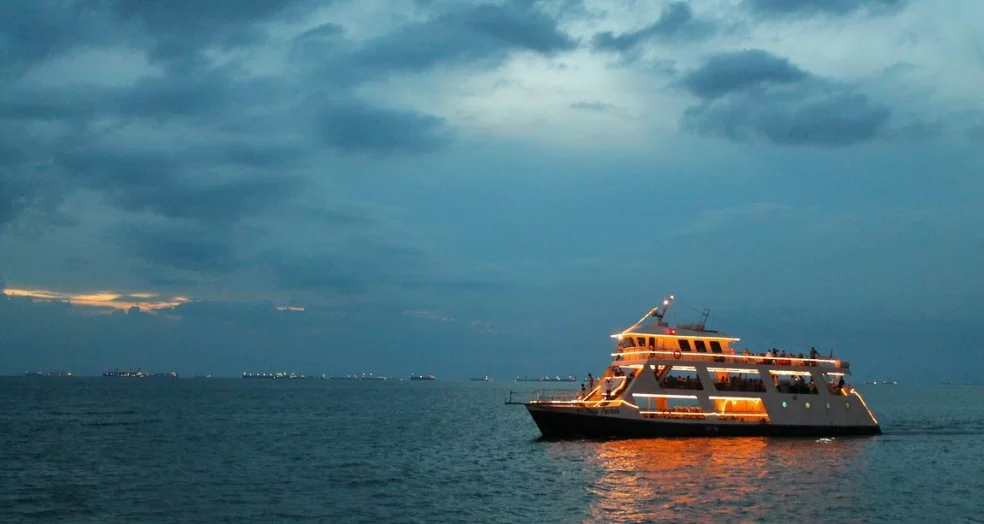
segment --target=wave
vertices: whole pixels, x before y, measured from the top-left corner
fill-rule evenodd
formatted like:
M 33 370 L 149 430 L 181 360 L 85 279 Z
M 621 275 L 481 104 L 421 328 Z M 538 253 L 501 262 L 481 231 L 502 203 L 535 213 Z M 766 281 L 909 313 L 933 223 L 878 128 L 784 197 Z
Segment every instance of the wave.
M 914 421 L 897 423 L 889 425 L 883 425 L 882 428 L 883 435 L 890 436 L 920 436 L 943 435 L 957 436 L 966 435 L 980 435 L 984 434 L 984 420 L 971 420 L 967 421 L 956 421 L 941 423 L 931 423 Z
M 82 422 L 81 426 L 104 427 L 122 426 L 143 425 L 153 424 L 163 422 L 163 419 L 142 419 L 140 420 L 107 421 Z

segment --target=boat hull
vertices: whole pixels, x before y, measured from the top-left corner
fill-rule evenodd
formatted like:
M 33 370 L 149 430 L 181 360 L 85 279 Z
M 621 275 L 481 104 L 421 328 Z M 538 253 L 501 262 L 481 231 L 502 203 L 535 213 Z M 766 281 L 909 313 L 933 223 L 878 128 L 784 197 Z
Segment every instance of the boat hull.
M 876 435 L 881 433 L 879 425 L 849 426 L 819 425 L 781 425 L 765 423 L 753 423 L 745 424 L 684 421 L 674 422 L 660 420 L 632 419 L 621 417 L 578 413 L 567 410 L 563 411 L 537 408 L 526 406 L 545 439 L 601 439 L 679 437 L 745 437 L 756 436 L 779 437 L 823 437 Z

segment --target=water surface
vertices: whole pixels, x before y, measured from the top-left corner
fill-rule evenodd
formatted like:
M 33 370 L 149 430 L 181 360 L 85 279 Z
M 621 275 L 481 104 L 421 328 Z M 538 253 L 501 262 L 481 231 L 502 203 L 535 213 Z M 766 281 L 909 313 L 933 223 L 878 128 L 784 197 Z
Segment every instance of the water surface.
M 660 522 L 728 521 L 895 522 L 901 521 L 982 522 L 984 475 L 984 387 L 863 386 L 861 390 L 885 429 L 882 436 L 850 439 L 780 439 L 758 438 L 545 442 L 523 407 L 503 405 L 509 390 L 528 392 L 543 386 L 534 383 L 301 381 L 39 378 L 0 378 L 0 522 L 101 522 Z

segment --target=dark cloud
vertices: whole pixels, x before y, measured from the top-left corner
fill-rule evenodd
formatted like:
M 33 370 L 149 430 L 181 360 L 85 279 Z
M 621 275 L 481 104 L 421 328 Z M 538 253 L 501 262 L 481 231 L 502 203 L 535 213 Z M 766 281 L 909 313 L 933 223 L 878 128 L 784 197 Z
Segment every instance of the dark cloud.
M 192 0 L 155 1 L 139 0 L 107 0 L 104 4 L 112 20 L 133 26 L 149 40 L 148 55 L 152 60 L 166 62 L 193 60 L 197 61 L 201 52 L 210 47 L 229 49 L 262 43 L 266 38 L 265 25 L 273 21 L 300 15 L 313 8 L 323 6 L 331 1 L 313 2 L 306 0 L 269 0 L 261 1 L 215 0 L 206 1 Z
M 294 60 L 302 59 L 306 57 L 323 57 L 326 53 L 330 53 L 343 44 L 345 31 L 344 27 L 331 23 L 325 23 L 306 31 L 295 37 L 292 43 L 291 55 Z
M 419 274 L 427 269 L 428 261 L 424 253 L 415 249 L 384 242 L 364 239 L 356 239 L 329 247 L 321 247 L 309 252 L 267 252 L 258 257 L 259 264 L 270 269 L 279 285 L 284 289 L 310 291 L 329 296 L 362 294 L 417 280 Z
M 493 278 L 486 279 L 478 278 L 425 278 L 403 282 L 399 285 L 405 289 L 430 291 L 442 294 L 452 293 L 456 295 L 462 293 L 492 293 L 515 290 L 516 286 L 514 282 Z
M 213 125 L 218 117 L 232 118 L 238 115 L 244 107 L 253 107 L 276 98 L 277 83 L 274 79 L 249 77 L 239 68 L 234 66 L 214 67 L 206 63 L 196 68 L 143 77 L 132 84 L 119 87 L 107 87 L 65 84 L 56 87 L 29 85 L 12 85 L 0 91 L 0 118 L 22 121 L 40 120 L 49 121 L 64 121 L 83 124 L 94 119 L 116 118 L 123 120 L 145 119 L 156 122 L 183 122 L 202 125 Z
M 6 78 L 18 75 L 37 64 L 77 49 L 121 45 L 146 52 L 148 59 L 181 69 L 206 62 L 203 53 L 208 48 L 232 49 L 262 43 L 266 38 L 266 27 L 269 22 L 292 19 L 327 3 L 308 0 L 278 0 L 258 1 L 214 0 L 205 2 L 194 0 L 176 0 L 169 2 L 153 0 L 103 0 L 94 2 L 78 0 L 38 0 L 34 1 L 13 1 L 0 3 L 0 70 Z
M 451 139 L 451 133 L 446 127 L 444 119 L 419 112 L 381 108 L 356 100 L 328 101 L 320 105 L 316 131 L 323 144 L 332 149 L 345 152 L 377 154 L 384 153 L 417 153 L 433 151 L 447 145 Z
M 358 82 L 382 77 L 395 72 L 419 72 L 441 65 L 483 62 L 496 64 L 515 51 L 529 51 L 546 55 L 574 49 L 578 43 L 558 28 L 558 21 L 534 7 L 531 2 L 512 1 L 501 5 L 482 4 L 463 6 L 459 4 L 449 11 L 422 22 L 410 24 L 395 32 L 370 41 L 361 47 L 330 62 L 325 74 L 337 82 Z
M 743 5 L 757 15 L 768 17 L 791 16 L 804 16 L 827 15 L 843 16 L 860 12 L 866 12 L 872 14 L 885 14 L 897 12 L 907 6 L 908 0 L 766 0 L 744 0 Z
M 54 222 L 57 208 L 61 201 L 61 189 L 51 182 L 53 178 L 44 157 L 39 157 L 32 149 L 33 142 L 30 136 L 30 129 L 21 122 L 13 122 L 0 118 L 0 232 L 27 211 L 37 211 Z M 57 222 L 66 222 L 65 217 L 59 216 Z
M 238 221 L 243 215 L 254 215 L 292 196 L 301 188 L 302 182 L 297 178 L 283 174 L 225 176 L 209 171 L 209 167 L 236 166 L 229 157 L 235 158 L 244 153 L 240 150 L 212 152 L 221 159 L 212 164 L 185 151 L 177 152 L 102 147 L 75 151 L 61 156 L 57 160 L 65 175 L 84 187 L 98 191 L 119 208 L 130 211 L 148 211 L 163 217 L 228 223 Z M 245 157 L 246 161 L 270 160 L 259 150 Z
M 241 71 L 231 67 L 206 67 L 177 71 L 166 75 L 146 77 L 115 93 L 106 92 L 102 99 L 113 99 L 113 107 L 101 107 L 100 111 L 115 113 L 121 116 L 131 116 L 151 118 L 157 120 L 171 120 L 175 117 L 190 117 L 196 119 L 203 119 L 239 109 L 244 105 L 254 105 L 260 100 L 272 98 L 274 87 L 269 79 L 239 79 Z
M 570 108 L 574 109 L 599 112 L 610 112 L 618 109 L 613 104 L 597 101 L 581 101 L 570 104 Z
M 188 180 L 165 186 L 143 185 L 130 187 L 128 191 L 110 190 L 114 202 L 121 207 L 133 211 L 150 211 L 160 216 L 171 218 L 189 218 L 209 221 L 234 222 L 242 217 L 260 215 L 269 207 L 284 200 L 299 188 L 298 180 L 287 177 L 265 177 L 261 178 L 199 183 Z
M 150 277 L 147 281 L 149 285 L 155 288 L 186 289 L 194 288 L 199 283 L 196 280 L 185 278 L 158 277 Z
M 231 272 L 239 263 L 235 243 L 228 231 L 220 231 L 211 227 L 167 224 L 165 225 L 129 225 L 116 228 L 109 232 L 110 240 L 128 252 L 153 265 L 185 271 L 205 274 Z
M 264 325 L 276 320 L 276 304 L 268 300 L 263 300 L 252 302 L 228 302 L 197 300 L 176 305 L 168 311 L 179 315 L 185 319 L 193 321 L 210 321 L 244 323 L 252 325 Z
M 691 8 L 689 2 L 675 1 L 665 5 L 658 20 L 652 24 L 636 31 L 617 35 L 610 31 L 600 32 L 594 35 L 592 39 L 592 46 L 595 50 L 604 51 L 627 52 L 649 41 L 690 41 L 699 40 L 712 36 L 715 31 L 715 26 L 712 22 L 695 18 Z
M 64 54 L 81 44 L 94 45 L 100 43 L 104 44 L 111 40 L 106 21 L 96 12 L 91 9 L 91 2 L 67 0 L 13 0 L 0 3 L 0 79 L 9 79 L 18 76 L 36 64 Z
M 0 179 L 0 231 L 2 231 L 3 226 L 17 218 L 24 209 L 31 190 L 30 185 L 23 180 L 15 179 L 12 177 L 5 176 Z
M 685 109 L 682 121 L 683 128 L 701 135 L 720 136 L 735 140 L 744 140 L 759 137 L 777 144 L 796 145 L 843 146 L 872 140 L 884 135 L 891 114 L 888 108 L 874 102 L 866 95 L 843 83 L 814 76 L 781 58 L 758 49 L 715 55 L 708 59 L 703 66 L 685 75 L 681 82 L 684 89 L 702 99 L 702 103 Z
M 790 63 L 787 59 L 775 56 L 765 51 L 752 49 L 715 55 L 710 57 L 703 66 L 687 74 L 682 82 L 685 88 L 693 94 L 706 99 L 718 98 L 731 92 L 749 89 L 763 89 L 771 85 L 787 84 L 799 82 L 809 77 L 808 73 Z

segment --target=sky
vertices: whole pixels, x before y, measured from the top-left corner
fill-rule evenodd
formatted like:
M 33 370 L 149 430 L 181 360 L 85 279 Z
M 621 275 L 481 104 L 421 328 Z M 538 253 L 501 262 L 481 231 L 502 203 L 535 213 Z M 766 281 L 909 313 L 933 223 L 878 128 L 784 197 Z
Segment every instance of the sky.
M 979 381 L 983 362 L 977 330 L 984 297 L 984 90 L 984 3 L 977 0 L 555 0 L 405 0 L 137 1 L 14 0 L 0 3 L 0 290 L 0 373 L 68 369 L 79 375 L 129 367 L 234 376 L 246 371 L 294 370 L 305 373 L 435 374 L 446 379 L 599 373 L 609 362 L 610 338 L 671 293 L 679 297 L 667 319 L 690 323 L 710 307 L 709 326 L 742 338 L 739 347 L 821 351 L 849 359 L 857 379 L 895 378 L 912 382 Z

